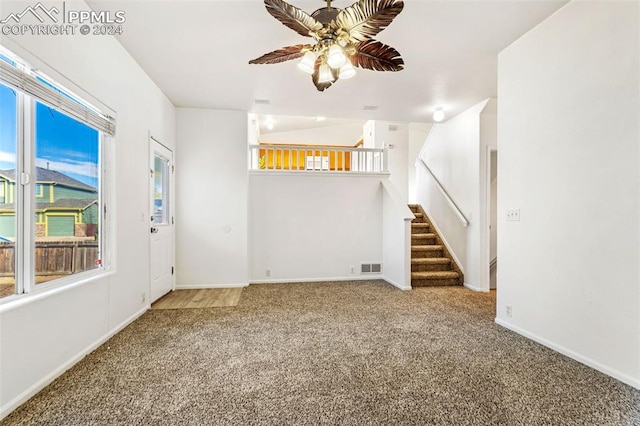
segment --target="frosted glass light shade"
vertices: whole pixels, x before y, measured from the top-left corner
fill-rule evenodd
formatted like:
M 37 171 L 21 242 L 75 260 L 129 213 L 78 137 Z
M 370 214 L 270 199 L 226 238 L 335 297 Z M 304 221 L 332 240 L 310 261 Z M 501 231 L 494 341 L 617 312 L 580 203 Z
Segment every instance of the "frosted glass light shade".
M 326 83 L 333 82 L 334 78 L 332 73 L 328 65 L 326 64 L 322 64 L 319 69 L 319 73 L 318 82 L 321 83 Z
M 356 72 L 355 69 L 349 61 L 347 61 L 340 69 L 339 75 L 339 79 L 348 79 L 354 76 L 355 76 Z
M 339 44 L 333 44 L 329 49 L 327 59 L 327 63 L 331 68 L 338 69 L 342 67 L 346 63 L 347 59 L 343 49 Z
M 444 119 L 445 115 L 442 109 L 443 108 L 436 108 L 435 112 L 433 114 L 433 120 L 437 122 L 441 122 Z
M 304 55 L 302 59 L 298 64 L 298 68 L 305 72 L 309 74 L 313 74 L 316 57 L 315 53 L 311 51 L 307 51 Z

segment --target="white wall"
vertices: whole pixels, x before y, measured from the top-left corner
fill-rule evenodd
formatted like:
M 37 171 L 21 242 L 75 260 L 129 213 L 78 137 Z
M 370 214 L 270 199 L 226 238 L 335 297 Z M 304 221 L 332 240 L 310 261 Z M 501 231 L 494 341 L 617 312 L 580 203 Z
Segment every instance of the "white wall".
M 26 297 L 20 302 L 0 305 L 0 417 L 6 414 L 58 375 L 120 327 L 126 324 L 149 307 L 149 255 L 148 135 L 149 131 L 171 149 L 175 149 L 175 110 L 169 101 L 116 40 L 108 36 L 22 36 L 10 38 L 1 35 L 0 43 L 85 98 L 107 106 L 117 114 L 117 130 L 115 142 L 115 160 L 111 171 L 115 184 L 115 201 L 110 205 L 115 225 L 115 270 L 112 275 L 55 291 Z M 20 12 L 33 2 L 2 2 L 3 13 Z M 67 8 L 85 9 L 84 3 L 67 1 Z M 146 295 L 147 302 L 142 302 L 142 294 Z
M 382 179 L 382 245 L 384 270 L 383 274 L 386 281 L 403 290 L 411 290 L 411 220 L 415 217 L 401 196 L 388 179 Z
M 639 4 L 635 2 L 571 2 L 499 54 L 499 117 L 498 254 L 500 261 L 498 276 L 497 322 L 630 384 L 640 389 L 640 229 L 639 86 Z M 521 222 L 505 222 L 505 209 L 521 209 Z M 506 305 L 512 306 L 512 317 L 506 315 Z
M 443 123 L 433 125 L 422 150 L 420 156 L 429 167 L 468 220 L 468 227 L 464 228 L 438 190 L 430 175 L 419 165 L 416 170 L 418 174 L 416 199 L 423 207 L 446 242 L 452 254 L 459 262 L 464 273 L 465 285 L 476 290 L 488 291 L 489 285 L 483 278 L 483 260 L 486 256 L 483 251 L 485 227 L 488 229 L 486 214 L 486 200 L 481 199 L 486 176 L 484 153 L 488 142 L 482 136 L 491 134 L 489 130 L 483 130 L 487 123 L 491 123 L 491 118 L 484 118 L 483 112 L 488 105 L 491 112 L 494 100 L 486 100 Z
M 481 113 L 480 118 L 480 160 L 478 181 L 479 187 L 479 218 L 474 222 L 475 227 L 474 231 L 479 232 L 480 268 L 480 274 L 477 281 L 477 289 L 483 291 L 489 291 L 490 287 L 491 237 L 491 158 L 491 150 L 497 148 L 497 103 L 496 99 L 490 99 Z
M 378 148 L 387 147 L 387 166 L 390 174 L 389 179 L 390 184 L 394 187 L 397 192 L 401 202 L 406 205 L 408 202 L 408 176 L 407 163 L 409 143 L 409 125 L 383 121 L 375 121 L 375 130 L 374 134 L 375 140 L 374 145 Z
M 407 173 L 407 179 L 408 201 L 411 205 L 417 203 L 416 195 L 417 193 L 417 179 L 415 163 L 419 156 L 422 148 L 431 129 L 432 124 L 426 123 L 410 123 L 408 131 L 409 132 L 408 139 L 407 163 L 406 167 Z
M 180 150 L 176 163 L 176 200 L 177 204 L 176 225 L 176 287 L 185 287 L 239 286 L 248 284 L 248 248 L 247 219 L 248 176 L 247 117 L 246 112 L 179 108 L 177 112 L 177 138 Z
M 490 259 L 491 261 L 496 258 L 497 254 L 497 180 L 498 179 L 497 172 L 497 151 L 492 151 L 491 156 L 491 166 L 490 211 L 490 224 L 491 228 L 490 237 Z
M 252 282 L 264 282 L 347 279 L 367 278 L 359 274 L 361 262 L 382 262 L 382 191 L 379 176 L 346 177 L 337 175 L 315 176 L 301 173 L 297 175 L 255 172 L 250 175 L 250 244 L 251 267 L 250 278 Z M 271 272 L 271 277 L 265 276 L 268 268 Z M 355 273 L 351 273 L 350 266 L 355 267 Z
M 363 148 L 378 148 L 375 144 L 375 120 L 369 120 L 364 124 L 363 129 Z
M 280 132 L 263 132 L 260 137 L 260 142 L 265 143 L 309 144 L 326 145 L 355 146 L 362 138 L 363 134 L 363 127 L 360 121 L 356 123 L 326 126 Z

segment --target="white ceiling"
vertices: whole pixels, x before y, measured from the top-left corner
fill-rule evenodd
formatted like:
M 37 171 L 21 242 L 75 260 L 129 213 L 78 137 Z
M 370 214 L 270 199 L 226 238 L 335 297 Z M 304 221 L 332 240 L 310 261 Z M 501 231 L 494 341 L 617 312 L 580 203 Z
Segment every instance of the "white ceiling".
M 253 111 L 260 114 L 299 116 L 321 116 L 356 119 L 379 119 L 408 122 L 430 122 L 433 109 L 442 105 L 448 119 L 487 97 L 497 97 L 497 54 L 511 43 L 563 5 L 567 1 L 525 0 L 487 1 L 435 0 L 406 0 L 403 12 L 376 39 L 397 49 L 405 60 L 405 70 L 396 73 L 362 70 L 352 79 L 338 82 L 324 92 L 317 92 L 308 75 L 298 70 L 295 61 L 272 65 L 249 65 L 248 61 L 277 48 L 311 41 L 286 27 L 269 15 L 261 0 L 205 1 L 161 1 L 87 0 L 94 10 L 125 10 L 124 33 L 117 38 L 176 106 Z M 310 13 L 326 4 L 319 0 L 289 0 L 292 4 Z M 345 8 L 355 0 L 334 0 L 333 7 Z M 254 105 L 254 99 L 269 100 L 270 105 Z M 362 110 L 365 105 L 379 107 L 375 112 Z

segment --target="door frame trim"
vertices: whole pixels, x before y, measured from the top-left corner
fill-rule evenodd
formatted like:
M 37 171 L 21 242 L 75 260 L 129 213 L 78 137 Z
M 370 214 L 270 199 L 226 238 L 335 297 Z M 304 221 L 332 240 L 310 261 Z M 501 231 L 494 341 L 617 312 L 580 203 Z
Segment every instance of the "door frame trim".
M 147 169 L 149 164 L 153 150 L 153 144 L 156 143 L 171 153 L 170 165 L 171 173 L 169 188 L 169 202 L 171 207 L 170 212 L 171 242 L 171 255 L 173 271 L 171 279 L 171 291 L 176 290 L 176 279 L 175 268 L 176 252 L 175 247 L 176 243 L 175 222 L 175 158 L 174 151 L 161 142 L 150 130 L 148 133 Z M 149 256 L 147 271 L 149 275 L 148 277 L 147 292 L 149 305 L 154 302 L 151 298 L 151 252 L 151 234 L 149 231 L 151 224 L 151 217 L 153 212 L 149 198 L 151 191 L 151 179 L 147 174 L 147 213 L 146 218 L 147 236 L 148 240 L 147 244 L 147 248 Z

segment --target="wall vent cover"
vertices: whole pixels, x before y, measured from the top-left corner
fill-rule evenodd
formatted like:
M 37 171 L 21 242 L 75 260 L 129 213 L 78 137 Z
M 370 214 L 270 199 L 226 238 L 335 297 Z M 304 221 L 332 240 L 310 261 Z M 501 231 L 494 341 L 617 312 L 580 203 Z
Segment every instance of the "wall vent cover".
M 361 266 L 361 273 L 364 274 L 374 274 L 381 273 L 381 264 L 379 263 L 362 263 Z

